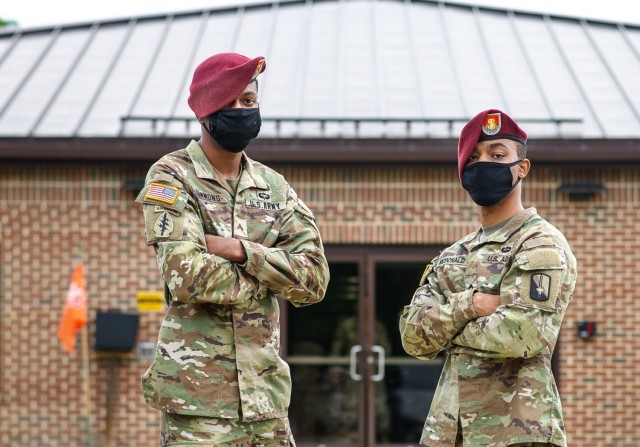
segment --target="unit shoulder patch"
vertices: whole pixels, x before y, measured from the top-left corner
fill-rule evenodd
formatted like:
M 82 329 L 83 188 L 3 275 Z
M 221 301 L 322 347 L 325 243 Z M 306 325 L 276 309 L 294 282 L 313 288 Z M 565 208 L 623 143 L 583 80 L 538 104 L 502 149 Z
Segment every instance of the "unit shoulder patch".
M 159 213 L 151 207 L 147 207 L 144 211 L 145 223 L 145 240 L 146 244 L 151 245 L 158 242 L 169 241 L 175 241 L 182 240 L 185 217 L 172 215 L 171 209 L 161 209 Z
M 173 219 L 167 211 L 163 211 L 158 217 L 155 222 L 153 227 L 154 233 L 157 238 L 164 238 L 168 236 L 172 232 L 174 228 Z
M 543 273 L 538 273 L 536 274 L 532 274 L 530 280 L 530 284 L 529 297 L 534 300 L 543 302 L 549 300 L 551 288 L 551 284 L 552 280 L 550 275 Z
M 537 246 L 536 248 L 528 250 L 519 254 L 516 261 L 520 271 L 519 277 L 516 280 L 516 284 L 520 284 L 519 293 L 519 302 L 526 305 L 548 310 L 556 310 L 557 302 L 560 292 L 563 273 L 563 266 L 562 259 L 559 252 L 554 248 L 542 246 Z

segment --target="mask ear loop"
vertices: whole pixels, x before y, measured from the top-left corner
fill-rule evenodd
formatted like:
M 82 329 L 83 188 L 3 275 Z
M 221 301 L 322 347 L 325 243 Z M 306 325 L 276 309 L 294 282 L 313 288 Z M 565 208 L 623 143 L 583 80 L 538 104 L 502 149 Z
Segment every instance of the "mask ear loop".
M 203 120 L 201 123 L 201 124 L 214 141 L 216 141 L 216 139 L 213 134 L 213 131 L 211 130 L 212 122 L 215 118 L 215 113 L 209 117 L 209 126 L 207 126 Z
M 521 182 L 522 178 L 518 175 L 518 178 L 511 188 L 511 191 Z M 517 160 L 517 161 L 510 164 L 510 167 L 515 166 L 521 163 L 524 159 L 520 159 L 522 160 Z

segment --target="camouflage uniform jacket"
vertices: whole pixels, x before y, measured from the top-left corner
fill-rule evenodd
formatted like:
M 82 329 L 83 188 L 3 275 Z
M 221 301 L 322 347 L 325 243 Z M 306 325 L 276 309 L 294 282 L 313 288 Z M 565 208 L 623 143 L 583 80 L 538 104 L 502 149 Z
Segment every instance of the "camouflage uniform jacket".
M 407 353 L 421 359 L 432 359 L 445 350 L 447 357 L 421 438 L 421 445 L 437 447 L 454 447 L 458 426 L 462 431 L 464 446 L 484 446 L 501 447 L 519 443 L 539 442 L 567 446 L 559 396 L 551 370 L 551 357 L 559 332 L 564 314 L 571 299 L 576 280 L 576 261 L 564 236 L 531 208 L 517 214 L 503 227 L 479 241 L 481 230 L 464 238 L 445 250 L 428 266 L 410 305 L 406 306 L 400 321 L 402 342 Z M 478 317 L 472 304 L 473 291 L 500 295 L 502 303 L 494 313 L 486 317 Z
M 328 267 L 314 216 L 281 175 L 243 155 L 243 169 L 236 192 L 209 162 L 197 142 L 192 141 L 187 148 L 166 155 L 152 166 L 137 201 L 143 203 L 146 243 L 154 246 L 161 275 L 166 285 L 165 290 L 168 308 L 161 326 L 154 361 L 142 378 L 144 397 L 148 404 L 160 410 L 182 414 L 256 421 L 287 416 L 291 384 L 289 367 L 279 355 L 280 343 L 279 307 L 276 298 L 287 300 L 298 307 L 318 302 L 323 298 L 329 277 Z M 205 234 L 237 238 L 243 243 L 248 259 L 242 266 L 206 252 Z

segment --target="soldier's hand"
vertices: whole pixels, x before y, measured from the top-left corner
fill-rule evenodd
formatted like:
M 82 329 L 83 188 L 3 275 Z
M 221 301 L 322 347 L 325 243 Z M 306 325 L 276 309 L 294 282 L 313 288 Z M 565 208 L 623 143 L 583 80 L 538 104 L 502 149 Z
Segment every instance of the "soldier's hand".
M 232 238 L 227 238 L 208 234 L 204 236 L 207 248 L 207 252 L 236 263 L 242 263 L 246 261 L 247 257 L 244 248 L 239 240 Z
M 501 304 L 501 299 L 500 295 L 494 295 L 478 292 L 473 293 L 472 301 L 473 305 L 476 312 L 480 317 L 487 316 L 493 314 Z

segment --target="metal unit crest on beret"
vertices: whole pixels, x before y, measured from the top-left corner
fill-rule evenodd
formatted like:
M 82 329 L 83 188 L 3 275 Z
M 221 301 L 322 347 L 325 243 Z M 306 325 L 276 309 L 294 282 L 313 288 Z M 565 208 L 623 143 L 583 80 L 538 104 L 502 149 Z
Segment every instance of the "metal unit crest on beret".
M 490 113 L 485 116 L 483 121 L 482 128 L 483 133 L 490 136 L 496 135 L 500 131 L 502 123 L 501 122 L 501 113 Z

